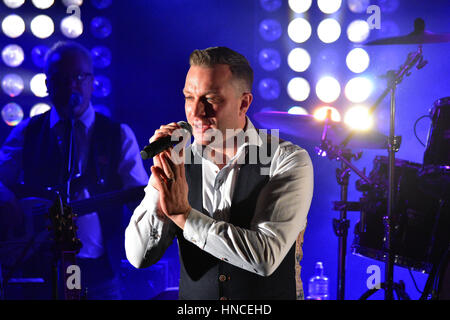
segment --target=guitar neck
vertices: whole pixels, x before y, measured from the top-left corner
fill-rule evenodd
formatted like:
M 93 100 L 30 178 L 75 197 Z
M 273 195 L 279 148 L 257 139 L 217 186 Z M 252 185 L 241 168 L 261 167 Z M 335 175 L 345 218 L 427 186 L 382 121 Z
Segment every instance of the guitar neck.
M 69 203 L 75 213 L 79 216 L 89 213 L 98 211 L 106 208 L 124 204 L 124 203 L 142 200 L 144 196 L 144 187 L 136 187 L 125 190 L 115 191 L 99 195 L 94 196 L 90 198 L 81 200 L 77 200 Z

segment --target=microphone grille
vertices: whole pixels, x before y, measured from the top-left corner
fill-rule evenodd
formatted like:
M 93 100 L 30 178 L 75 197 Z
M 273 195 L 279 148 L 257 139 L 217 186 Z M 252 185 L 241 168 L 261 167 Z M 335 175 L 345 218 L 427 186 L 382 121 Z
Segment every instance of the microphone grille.
M 82 100 L 82 98 L 80 94 L 78 93 L 72 93 L 70 97 L 69 103 L 71 107 L 75 107 L 81 104 Z
M 192 126 L 187 122 L 183 121 L 179 121 L 178 123 L 182 128 L 187 130 L 192 136 Z

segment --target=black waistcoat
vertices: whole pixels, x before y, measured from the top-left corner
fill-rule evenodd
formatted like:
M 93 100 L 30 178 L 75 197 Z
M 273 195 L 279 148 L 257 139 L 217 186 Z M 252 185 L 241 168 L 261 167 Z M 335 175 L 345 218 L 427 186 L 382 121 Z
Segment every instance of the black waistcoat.
M 65 192 L 65 180 L 67 176 L 67 166 L 68 152 L 62 152 L 58 146 L 57 137 L 50 127 L 50 112 L 45 113 L 31 118 L 25 132 L 23 152 L 23 182 L 27 185 L 38 187 L 55 187 Z M 118 172 L 118 168 L 121 152 L 120 124 L 114 122 L 100 114 L 96 112 L 94 125 L 88 155 L 87 167 L 82 176 L 80 183 L 87 187 L 91 196 L 98 194 L 120 189 L 122 185 Z M 110 221 L 106 224 L 100 211 L 99 213 L 103 233 L 105 237 L 117 231 L 119 221 Z
M 180 253 L 180 272 L 179 299 L 208 300 L 228 299 L 239 300 L 246 299 L 257 300 L 268 299 L 272 300 L 279 299 L 296 299 L 295 272 L 295 246 L 294 244 L 278 268 L 270 276 L 265 277 L 234 266 L 207 253 L 185 239 L 182 234 L 183 230 L 179 229 L 177 234 Z M 260 168 L 271 165 L 251 164 L 247 162 L 241 166 L 233 197 L 231 207 L 230 223 L 236 226 L 249 229 L 254 214 L 257 198 L 262 188 L 268 181 L 268 175 L 260 175 Z M 202 166 L 193 161 L 185 165 L 186 177 L 189 187 L 189 201 L 192 207 L 207 215 L 203 209 L 202 188 Z

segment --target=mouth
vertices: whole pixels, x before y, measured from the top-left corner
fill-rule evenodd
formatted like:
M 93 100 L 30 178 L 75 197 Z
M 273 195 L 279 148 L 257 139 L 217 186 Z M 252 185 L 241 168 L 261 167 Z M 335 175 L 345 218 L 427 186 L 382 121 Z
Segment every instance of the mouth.
M 210 126 L 212 125 L 208 123 L 196 122 L 195 122 L 193 127 L 194 129 L 194 131 L 198 132 L 203 133 L 207 130 L 213 128 Z

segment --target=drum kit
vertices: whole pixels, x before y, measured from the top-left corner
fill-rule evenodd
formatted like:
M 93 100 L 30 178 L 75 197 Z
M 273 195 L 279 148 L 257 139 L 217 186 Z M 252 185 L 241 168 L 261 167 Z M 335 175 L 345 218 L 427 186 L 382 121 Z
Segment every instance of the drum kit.
M 395 265 L 428 274 L 428 278 L 420 299 L 439 299 L 443 295 L 444 275 L 448 266 L 450 215 L 450 97 L 442 98 L 435 101 L 430 111 L 431 124 L 422 164 L 394 158 L 400 147 L 401 137 L 395 135 L 395 90 L 405 76 L 409 76 L 413 67 L 419 70 L 428 63 L 423 59 L 422 44 L 450 42 L 450 34 L 439 34 L 426 31 L 424 21 L 419 18 L 414 21 L 414 31 L 405 36 L 385 38 L 365 43 L 369 46 L 385 45 L 418 44 L 418 51 L 409 53 L 405 62 L 397 70 L 387 72 L 388 79 L 386 88 L 370 109 L 371 115 L 388 94 L 390 94 L 390 124 L 388 136 L 375 131 L 367 132 L 351 130 L 339 123 L 331 121 L 331 113 L 322 121 L 317 121 L 312 115 L 301 115 L 275 111 L 261 112 L 254 115 L 255 120 L 267 128 L 279 128 L 281 132 L 317 143 L 316 150 L 320 155 L 341 162 L 341 167 L 336 170 L 336 176 L 340 189 L 340 201 L 333 201 L 333 209 L 340 212 L 340 219 L 333 219 L 333 228 L 339 239 L 337 299 L 344 300 L 345 292 L 345 263 L 348 229 L 350 225 L 347 215 L 347 211 L 360 211 L 360 219 L 354 229 L 354 239 L 351 248 L 353 254 L 377 260 L 385 263 L 385 281 L 378 287 L 384 290 L 386 300 L 394 299 L 394 290 L 399 299 L 410 299 L 404 289 L 404 283 L 396 284 L 393 279 L 393 270 Z M 377 156 L 373 162 L 373 168 L 368 177 L 353 164 L 351 160 L 358 160 L 363 152 L 354 153 L 351 149 L 386 149 L 389 156 Z M 348 184 L 351 171 L 355 172 L 360 179 L 356 181 L 356 189 L 363 194 L 359 201 L 348 201 Z M 378 289 L 371 289 L 360 298 L 365 300 Z

